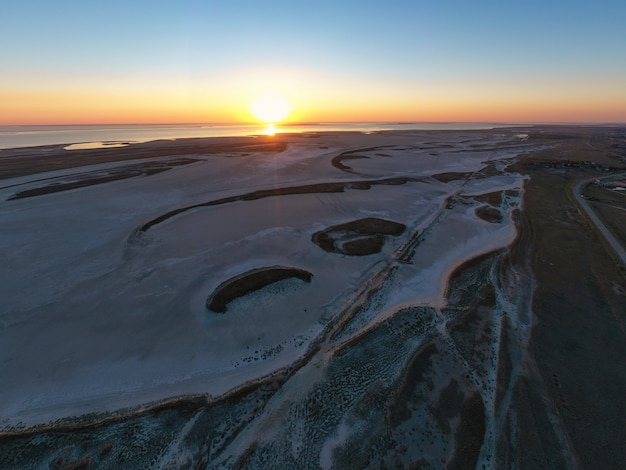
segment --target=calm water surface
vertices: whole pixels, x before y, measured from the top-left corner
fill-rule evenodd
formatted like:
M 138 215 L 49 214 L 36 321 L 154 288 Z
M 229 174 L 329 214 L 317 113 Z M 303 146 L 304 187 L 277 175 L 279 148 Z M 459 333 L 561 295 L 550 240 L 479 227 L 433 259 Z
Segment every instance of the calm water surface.
M 240 125 L 214 125 L 191 124 L 187 125 L 66 125 L 44 126 L 0 126 L 0 149 L 27 147 L 44 145 L 75 144 L 69 149 L 123 146 L 128 144 L 155 140 L 200 137 L 214 137 L 256 135 L 265 133 L 267 128 L 262 126 Z M 453 130 L 487 129 L 508 126 L 507 124 L 482 123 L 322 123 L 320 124 L 311 124 L 276 126 L 276 132 L 310 132 L 343 131 L 373 132 L 385 130 Z

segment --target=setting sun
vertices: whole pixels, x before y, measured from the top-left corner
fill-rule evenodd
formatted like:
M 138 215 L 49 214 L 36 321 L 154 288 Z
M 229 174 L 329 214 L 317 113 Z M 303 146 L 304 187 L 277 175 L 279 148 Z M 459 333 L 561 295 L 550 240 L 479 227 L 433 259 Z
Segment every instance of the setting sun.
M 282 95 L 276 94 L 265 94 L 256 99 L 252 105 L 251 110 L 255 117 L 261 121 L 268 123 L 276 123 L 284 120 L 290 114 L 290 107 L 288 101 Z

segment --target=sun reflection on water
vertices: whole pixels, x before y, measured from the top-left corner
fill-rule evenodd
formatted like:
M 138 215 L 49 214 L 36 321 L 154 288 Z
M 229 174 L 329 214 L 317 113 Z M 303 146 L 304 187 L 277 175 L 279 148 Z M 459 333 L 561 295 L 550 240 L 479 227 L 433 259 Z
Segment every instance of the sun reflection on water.
M 269 123 L 267 127 L 262 134 L 271 136 L 275 135 L 276 131 L 276 129 L 273 123 Z

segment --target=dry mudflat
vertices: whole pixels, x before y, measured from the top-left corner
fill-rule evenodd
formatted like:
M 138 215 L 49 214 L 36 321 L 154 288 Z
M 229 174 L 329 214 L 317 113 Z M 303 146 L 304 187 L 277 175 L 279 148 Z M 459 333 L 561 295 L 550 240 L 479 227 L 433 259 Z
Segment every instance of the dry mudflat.
M 124 148 L 65 151 L 62 146 L 0 151 L 0 250 L 6 258 L 0 266 L 0 376 L 4 378 L 0 402 L 0 468 L 618 468 L 626 459 L 622 437 L 626 380 L 626 272 L 575 203 L 570 190 L 577 181 L 624 170 L 626 130 L 614 128 L 533 127 L 484 131 L 435 131 L 313 134 L 231 139 L 189 139 L 130 145 Z M 601 215 L 609 219 L 621 201 L 613 198 Z

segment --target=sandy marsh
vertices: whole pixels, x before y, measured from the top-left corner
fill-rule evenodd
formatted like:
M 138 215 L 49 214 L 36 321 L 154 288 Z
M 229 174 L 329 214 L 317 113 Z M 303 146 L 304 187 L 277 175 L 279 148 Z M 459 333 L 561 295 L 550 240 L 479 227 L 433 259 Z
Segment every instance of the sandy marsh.
M 368 463 L 409 465 L 416 462 L 471 466 L 521 458 L 515 438 L 503 443 L 515 407 L 526 417 L 519 390 L 539 377 L 525 357 L 533 320 L 531 301 L 534 282 L 527 261 L 532 228 L 523 214 L 526 177 L 507 168 L 525 156 L 554 146 L 550 138 L 519 137 L 518 131 L 498 131 L 342 133 L 278 136 L 268 143 L 234 139 L 219 147 L 214 140 L 167 142 L 93 151 L 97 164 L 0 180 L 1 251 L 9 255 L 0 268 L 0 295 L 3 299 L 0 375 L 10 377 L 1 394 L 2 419 L 11 447 L 52 462 L 62 441 L 74 451 L 65 462 L 87 460 L 107 468 L 126 462 L 140 469 L 146 462 L 112 437 L 128 424 L 135 423 L 134 439 L 148 439 L 150 452 L 161 464 L 254 467 L 271 458 L 274 465 L 357 466 Z M 325 251 L 311 240 L 314 234 L 367 218 L 385 219 L 407 226 L 402 234 L 386 236 L 380 252 L 358 257 Z M 230 301 L 226 315 L 207 311 L 206 298 L 227 280 L 267 266 L 288 266 L 312 273 L 310 284 L 287 278 Z M 74 434 L 55 434 L 58 445 L 39 451 L 15 428 L 65 420 L 56 429 L 90 419 L 79 415 L 122 410 L 124 417 L 78 432 L 90 445 L 72 444 Z M 125 175 L 123 167 L 157 161 L 165 170 L 110 181 L 99 180 L 106 171 Z M 140 411 L 145 403 L 165 401 L 177 396 L 206 397 L 149 411 Z M 46 192 L 45 186 L 90 177 L 95 183 Z M 571 463 L 577 458 L 565 446 L 560 462 Z M 167 163 L 182 155 L 195 161 L 182 166 Z M 11 199 L 17 192 L 37 189 L 29 198 Z M 356 447 L 365 461 L 352 460 Z M 555 428 L 555 439 L 563 439 L 564 430 Z M 544 393 L 534 384 L 528 394 Z M 112 438 L 107 451 L 98 445 Z M 251 412 L 255 419 L 242 424 Z

